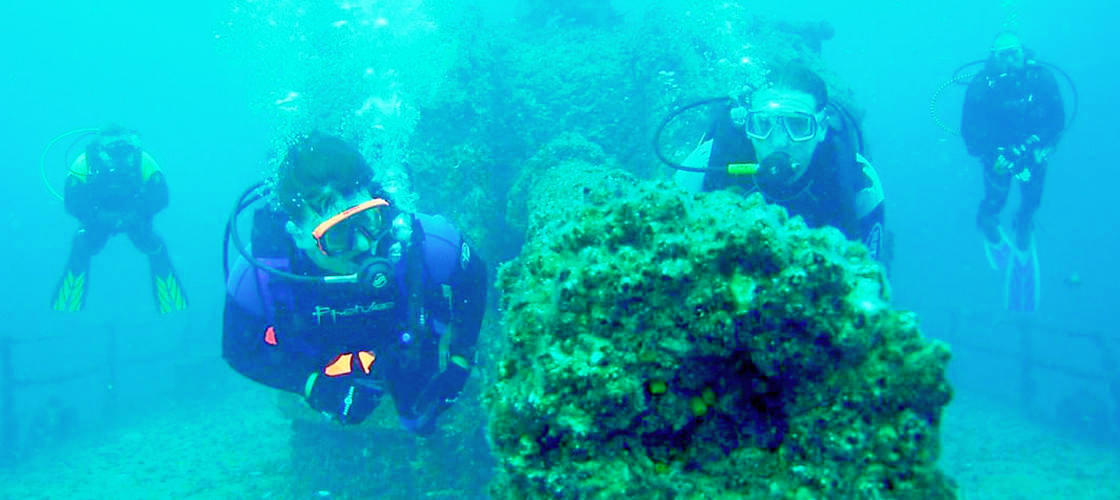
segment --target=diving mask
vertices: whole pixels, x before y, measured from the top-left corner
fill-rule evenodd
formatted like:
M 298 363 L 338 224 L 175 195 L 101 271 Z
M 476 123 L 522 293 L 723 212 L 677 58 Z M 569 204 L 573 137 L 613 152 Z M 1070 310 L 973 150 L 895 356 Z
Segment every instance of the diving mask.
M 762 89 L 751 97 L 751 107 L 746 113 L 741 124 L 749 138 L 762 141 L 770 138 L 775 128 L 782 126 L 792 142 L 805 142 L 814 138 L 824 118 L 824 111 L 816 111 L 817 104 L 810 95 L 786 90 L 774 89 Z
M 123 136 L 112 138 L 103 142 L 95 149 L 98 161 L 93 162 L 94 170 L 98 173 L 115 173 L 119 170 L 125 171 L 138 167 L 140 159 L 140 150 L 138 142 L 134 137 Z
M 803 112 L 751 111 L 747 113 L 745 126 L 746 134 L 751 138 L 757 140 L 765 140 L 769 138 L 776 127 L 783 126 L 790 140 L 796 142 L 802 142 L 810 140 L 817 134 L 820 119 L 812 114 Z
M 1025 54 L 1022 48 L 1016 47 L 1012 47 L 992 51 L 992 58 L 997 67 L 1012 68 L 1017 68 L 1023 64 Z
M 324 256 L 333 257 L 351 252 L 358 248 L 359 242 L 363 239 L 369 244 L 374 244 L 378 238 L 374 231 L 382 227 L 382 217 L 380 208 L 390 205 L 385 199 L 375 198 L 350 207 L 328 218 L 316 226 L 312 232 L 313 237 L 319 250 Z

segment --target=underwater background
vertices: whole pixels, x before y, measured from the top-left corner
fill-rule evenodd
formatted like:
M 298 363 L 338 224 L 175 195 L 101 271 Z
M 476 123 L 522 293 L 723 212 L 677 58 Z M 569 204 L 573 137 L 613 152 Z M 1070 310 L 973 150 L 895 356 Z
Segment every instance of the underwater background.
M 353 1 L 203 1 L 186 4 L 123 2 L 4 3 L 0 8 L 0 39 L 5 47 L 0 85 L 5 151 L 0 197 L 9 244 L 0 249 L 2 294 L 0 335 L 11 346 L 13 435 L 0 445 L 0 498 L 347 497 L 331 475 L 292 465 L 294 455 L 317 444 L 288 442 L 291 414 L 270 390 L 239 378 L 220 359 L 223 229 L 239 193 L 270 174 L 288 139 L 316 127 L 352 139 L 412 208 L 446 215 L 461 226 L 493 267 L 518 255 L 525 223 L 513 193 L 544 147 L 556 140 L 597 145 L 604 163 L 650 179 L 672 175 L 652 156 L 651 132 L 672 108 L 698 98 L 735 93 L 768 60 L 791 50 L 772 23 L 828 21 L 836 31 L 819 54 L 827 78 L 863 115 L 863 131 L 887 197 L 887 224 L 894 237 L 891 283 L 892 307 L 917 313 L 924 335 L 947 342 L 953 353 L 948 374 L 955 391 L 942 426 L 941 465 L 966 498 L 1120 498 L 1120 394 L 1118 284 L 1114 162 L 1107 158 L 1115 141 L 1117 43 L 1112 2 L 973 1 L 917 2 L 745 2 Z M 982 193 L 978 167 L 953 131 L 958 127 L 963 87 L 948 83 L 958 66 L 983 57 L 996 32 L 1014 29 L 1040 59 L 1061 67 L 1077 88 L 1062 84 L 1068 114 L 1075 95 L 1080 105 L 1056 152 L 1036 222 L 1042 284 L 1041 310 L 1031 318 L 1002 321 L 1002 276 L 988 268 L 973 218 Z M 62 185 L 70 141 L 50 142 L 64 132 L 113 122 L 137 129 L 168 177 L 172 203 L 156 219 L 192 304 L 185 314 L 159 316 L 152 309 L 145 261 L 125 238 L 114 238 L 94 260 L 87 307 L 80 315 L 58 316 L 47 307 L 77 224 L 43 184 Z M 422 444 L 385 424 L 383 453 L 357 472 L 383 484 L 389 498 L 477 496 L 486 491 L 485 412 L 475 404 L 452 418 L 456 437 Z M 701 119 L 662 138 L 665 151 L 688 152 L 703 131 Z M 425 488 L 424 475 L 466 467 L 462 482 Z M 490 310 L 482 345 L 500 345 L 499 310 Z M 467 391 L 477 396 L 489 378 L 480 372 Z M 1018 204 L 1013 194 L 1004 221 Z

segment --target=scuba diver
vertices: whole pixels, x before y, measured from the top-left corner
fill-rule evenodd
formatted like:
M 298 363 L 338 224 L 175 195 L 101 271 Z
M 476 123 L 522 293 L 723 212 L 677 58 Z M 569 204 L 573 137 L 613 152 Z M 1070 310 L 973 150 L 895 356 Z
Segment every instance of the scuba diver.
M 782 205 L 793 215 L 801 216 L 810 227 L 833 226 L 842 231 L 848 239 L 864 243 L 873 258 L 885 264 L 884 240 L 884 197 L 877 172 L 860 152 L 862 140 L 856 123 L 843 108 L 829 100 L 825 82 L 813 71 L 795 63 L 773 74 L 770 87 L 754 91 L 745 106 L 727 99 L 701 101 L 678 111 L 706 102 L 723 102 L 700 144 L 679 166 L 670 162 L 657 151 L 658 157 L 678 170 L 674 178 L 679 185 L 693 191 L 732 189 L 745 193 L 760 192 L 768 202 Z
M 358 151 L 338 137 L 312 133 L 292 143 L 277 170 L 274 187 L 253 186 L 240 199 L 227 226 L 226 250 L 231 242 L 240 255 L 227 275 L 222 354 L 232 368 L 256 382 L 302 396 L 310 407 L 343 424 L 360 424 L 377 406 L 385 392 L 391 396 L 403 427 L 421 436 L 434 432 L 436 418 L 456 400 L 475 362 L 475 347 L 484 313 L 487 287 L 485 264 L 444 217 L 400 211 L 373 178 L 373 170 Z M 261 199 L 268 202 L 254 211 L 250 246 L 244 245 L 237 229 L 239 214 Z
M 1036 310 L 1038 299 L 1038 264 L 1033 235 L 1033 216 L 1040 203 L 1047 170 L 1048 158 L 1056 146 L 1065 125 L 1065 113 L 1058 83 L 1049 68 L 1032 59 L 1017 35 L 1003 32 L 996 37 L 983 69 L 973 77 L 967 88 L 962 114 L 961 133 L 969 154 L 980 159 L 985 195 L 979 206 L 976 223 L 983 235 L 986 255 L 993 270 L 1007 270 L 1007 308 L 1012 311 L 1030 312 Z M 1009 240 L 999 225 L 999 216 L 1005 204 L 1013 181 L 1019 181 L 1021 192 L 1020 207 L 1012 225 L 1015 239 Z
M 169 204 L 168 188 L 164 175 L 153 158 L 142 149 L 137 132 L 113 124 L 98 130 L 81 155 L 72 163 L 65 182 L 64 201 L 66 211 L 79 220 L 80 226 L 72 241 L 71 249 L 64 273 L 57 286 L 51 303 L 54 310 L 64 312 L 76 312 L 84 308 L 91 258 L 103 249 L 109 238 L 119 233 L 126 233 L 135 247 L 148 256 L 153 293 L 158 311 L 164 313 L 186 310 L 187 301 L 171 262 L 164 240 L 153 229 L 153 217 Z

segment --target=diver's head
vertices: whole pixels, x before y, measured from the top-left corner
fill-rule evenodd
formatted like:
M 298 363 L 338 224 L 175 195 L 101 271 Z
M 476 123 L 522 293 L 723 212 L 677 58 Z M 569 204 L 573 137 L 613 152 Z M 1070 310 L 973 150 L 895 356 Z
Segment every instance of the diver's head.
M 771 86 L 754 92 L 745 119 L 745 130 L 750 139 L 760 163 L 765 164 L 780 156 L 791 166 L 783 178 L 784 182 L 792 184 L 804 175 L 819 144 L 824 141 L 828 130 L 825 107 L 828 100 L 826 84 L 817 74 L 802 66 L 792 65 L 774 74 Z
M 1002 32 L 994 40 L 990 49 L 990 53 L 989 60 L 992 68 L 1000 73 L 1004 73 L 1021 70 L 1025 66 L 1026 60 L 1025 50 L 1019 37 L 1013 33 L 1009 32 Z
M 100 129 L 94 140 L 86 147 L 87 160 L 92 172 L 96 175 L 104 174 L 109 175 L 139 175 L 142 158 L 142 151 L 138 133 L 134 131 L 115 124 L 111 124 Z
M 388 232 L 389 222 L 385 220 L 388 201 L 378 197 L 372 179 L 372 169 L 356 149 L 338 137 L 313 133 L 301 138 L 291 145 L 278 169 L 275 190 L 280 207 L 289 219 L 286 227 L 297 247 L 304 251 L 317 266 L 335 273 L 348 274 L 358 272 L 365 260 L 377 253 L 380 240 Z

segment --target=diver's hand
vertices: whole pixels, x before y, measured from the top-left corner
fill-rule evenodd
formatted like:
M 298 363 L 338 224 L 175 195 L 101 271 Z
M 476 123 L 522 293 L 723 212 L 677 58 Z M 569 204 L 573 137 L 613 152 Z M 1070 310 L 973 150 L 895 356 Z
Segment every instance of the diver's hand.
M 309 378 L 307 383 L 309 387 L 305 394 L 307 402 L 312 408 L 330 415 L 344 425 L 358 424 L 368 417 L 377 406 L 384 391 L 379 383 L 368 376 L 353 374 L 336 377 L 330 377 L 315 371 Z
M 996 159 L 993 165 L 993 169 L 996 173 L 1001 174 L 1009 174 L 1014 166 L 1014 163 L 1003 154 L 999 154 Z
M 434 431 L 434 422 L 436 417 L 451 406 L 455 401 L 470 375 L 468 370 L 456 364 L 449 363 L 447 369 L 433 377 L 419 395 L 409 411 L 410 418 L 402 418 L 402 423 L 415 432 L 422 434 L 427 434 Z
M 1017 179 L 1022 182 L 1028 182 L 1031 177 L 1030 169 L 1026 167 L 1026 161 L 1020 160 L 1013 162 L 1009 161 L 1001 154 L 997 159 L 993 168 L 996 173 L 1000 175 L 1009 175 Z
M 1021 144 L 1010 148 L 1013 163 L 1021 163 L 1025 161 L 1032 161 L 1036 164 L 1041 164 L 1049 153 L 1049 148 L 1041 147 L 1041 141 L 1038 135 L 1031 135 Z
M 1035 163 L 1040 165 L 1044 163 L 1047 159 L 1052 150 L 1049 148 L 1036 148 L 1032 150 L 1033 155 L 1033 159 Z

